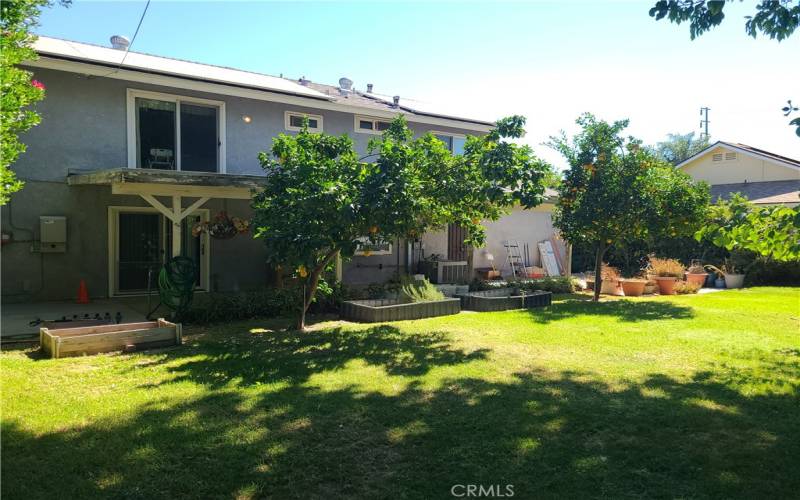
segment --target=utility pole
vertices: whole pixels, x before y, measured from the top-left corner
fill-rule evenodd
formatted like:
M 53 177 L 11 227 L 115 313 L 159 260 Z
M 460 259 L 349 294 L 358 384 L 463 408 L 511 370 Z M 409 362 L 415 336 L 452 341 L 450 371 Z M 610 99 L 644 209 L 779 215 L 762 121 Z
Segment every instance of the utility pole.
M 703 131 L 701 134 L 701 138 L 708 140 L 710 136 L 709 137 L 708 126 L 709 125 L 708 114 L 710 108 L 706 107 L 701 107 L 700 110 L 701 119 L 700 123 L 700 127 Z

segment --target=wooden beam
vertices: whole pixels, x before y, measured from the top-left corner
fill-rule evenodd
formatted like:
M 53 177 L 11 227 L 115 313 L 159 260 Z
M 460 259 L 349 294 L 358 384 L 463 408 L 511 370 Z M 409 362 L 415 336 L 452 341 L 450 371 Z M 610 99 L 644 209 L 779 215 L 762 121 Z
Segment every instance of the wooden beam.
M 125 195 L 135 195 L 168 196 L 179 195 L 183 197 L 217 198 L 230 199 L 251 199 L 251 192 L 249 188 L 228 186 L 206 186 L 171 184 L 161 184 L 126 182 L 116 182 L 111 184 L 112 190 L 112 194 Z
M 160 212 L 166 217 L 174 223 L 176 221 L 174 217 L 174 212 L 168 208 L 159 201 L 152 195 L 148 194 L 140 194 L 141 197 Z M 180 222 L 179 218 L 176 222 Z
M 172 205 L 174 216 L 172 219 L 173 223 L 172 232 L 172 256 L 176 257 L 181 255 L 182 237 L 181 215 L 182 209 L 182 205 L 181 196 L 177 195 L 172 195 Z
M 196 201 L 187 208 L 182 211 L 180 215 L 180 220 L 184 219 L 208 201 L 210 199 L 207 197 L 202 197 Z

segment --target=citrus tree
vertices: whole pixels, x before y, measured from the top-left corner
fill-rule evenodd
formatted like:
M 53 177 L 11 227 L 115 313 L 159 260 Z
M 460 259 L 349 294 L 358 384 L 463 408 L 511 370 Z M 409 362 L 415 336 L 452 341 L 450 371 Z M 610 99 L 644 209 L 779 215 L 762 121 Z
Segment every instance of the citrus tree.
M 313 300 L 324 272 L 338 256 L 346 259 L 353 256 L 359 244 L 365 241 L 390 241 L 397 238 L 415 238 L 451 223 L 461 224 L 467 231 L 467 243 L 480 246 L 486 237 L 480 220 L 497 220 L 515 202 L 529 209 L 543 202 L 543 177 L 549 166 L 534 156 L 530 148 L 509 142 L 524 134 L 524 118 L 516 116 L 500 120 L 487 135 L 467 138 L 463 155 L 452 155 L 443 143 L 430 134 L 415 138 L 401 115 L 395 119 L 381 138 L 371 141 L 367 158 L 358 158 L 350 138 L 310 133 L 305 126 L 297 135 L 280 135 L 274 140 L 271 154 L 261 153 L 259 159 L 266 173 L 264 188 L 253 196 L 255 236 L 264 240 L 272 265 L 294 270 L 304 290 L 298 309 L 298 329 L 305 329 L 305 313 Z
M 600 270 L 606 251 L 613 245 L 622 245 L 651 240 L 667 236 L 674 237 L 693 234 L 703 217 L 709 198 L 707 185 L 694 183 L 691 178 L 657 157 L 637 140 L 621 135 L 628 124 L 627 119 L 610 123 L 596 119 L 592 114 L 584 114 L 576 121 L 583 129 L 570 140 L 564 135 L 551 138 L 550 145 L 565 157 L 569 165 L 559 190 L 559 198 L 554 215 L 554 224 L 567 242 L 593 247 L 595 258 L 595 275 L 594 300 L 599 300 L 602 279 Z
M 734 194 L 729 201 L 720 201 L 710 208 L 708 221 L 694 236 L 699 241 L 704 239 L 728 250 L 748 250 L 778 261 L 795 261 L 800 259 L 800 209 L 783 206 L 757 207 L 740 194 Z

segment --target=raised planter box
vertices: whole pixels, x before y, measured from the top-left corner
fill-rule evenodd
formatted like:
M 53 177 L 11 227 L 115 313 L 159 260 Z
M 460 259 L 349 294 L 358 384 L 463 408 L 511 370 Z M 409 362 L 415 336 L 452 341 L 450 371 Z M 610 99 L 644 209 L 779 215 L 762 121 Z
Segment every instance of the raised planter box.
M 134 323 L 54 329 L 44 327 L 40 329 L 40 345 L 45 354 L 52 358 L 56 358 L 117 351 L 126 351 L 147 348 L 180 345 L 182 340 L 182 325 L 171 323 L 159 318 L 158 321 Z
M 544 291 L 537 291 L 521 293 L 518 289 L 507 288 L 502 289 L 474 292 L 461 296 L 461 304 L 464 309 L 484 312 L 526 308 L 543 307 L 551 305 L 552 299 L 552 293 Z
M 346 319 L 362 322 L 380 322 L 417 319 L 431 317 L 456 314 L 460 312 L 460 298 L 447 298 L 439 301 L 408 303 L 401 303 L 396 299 L 380 299 L 347 301 L 342 304 L 341 316 Z

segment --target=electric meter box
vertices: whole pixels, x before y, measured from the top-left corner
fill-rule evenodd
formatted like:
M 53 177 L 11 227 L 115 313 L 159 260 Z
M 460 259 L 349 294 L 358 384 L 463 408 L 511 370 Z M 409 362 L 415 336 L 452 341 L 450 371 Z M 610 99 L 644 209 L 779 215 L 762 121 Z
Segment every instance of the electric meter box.
M 40 216 L 40 251 L 44 253 L 62 253 L 66 251 L 67 231 L 67 218 L 64 216 Z

